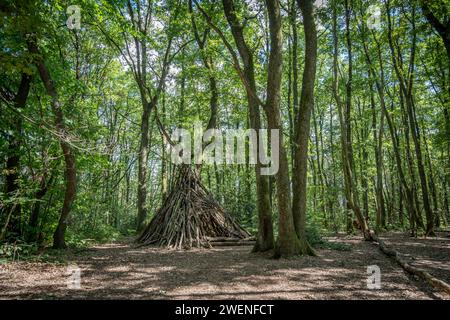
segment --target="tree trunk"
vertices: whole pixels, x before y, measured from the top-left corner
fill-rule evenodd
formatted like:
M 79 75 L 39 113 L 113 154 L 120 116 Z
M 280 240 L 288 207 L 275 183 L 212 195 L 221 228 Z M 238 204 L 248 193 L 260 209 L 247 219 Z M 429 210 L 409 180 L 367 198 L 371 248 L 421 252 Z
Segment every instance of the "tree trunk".
M 376 228 L 378 232 L 383 226 L 384 228 L 385 207 L 383 191 L 382 158 L 382 139 L 383 126 L 384 114 L 383 110 L 381 111 L 379 129 L 377 135 L 377 125 L 375 105 L 373 93 L 371 89 L 370 99 L 371 97 L 372 115 L 372 121 L 373 137 L 375 149 L 376 171 L 376 207 L 377 211 L 376 218 Z M 369 73 L 369 79 L 370 77 L 370 71 Z
M 20 174 L 20 158 L 21 146 L 22 124 L 22 119 L 20 116 L 16 116 L 12 122 L 11 134 L 7 137 L 8 143 L 8 155 L 4 172 L 5 172 L 5 193 L 8 197 L 13 198 L 18 197 L 20 187 L 18 182 Z M 16 236 L 20 236 L 22 232 L 21 223 L 21 204 L 15 201 L 4 206 L 2 210 L 2 216 L 6 217 L 10 213 L 10 219 L 7 228 L 7 230 Z M 18 110 L 24 108 L 29 94 L 31 79 L 32 77 L 22 72 L 21 79 L 17 94 L 13 97 L 14 104 L 14 108 Z
M 300 105 L 298 111 L 295 115 L 296 122 L 295 127 L 295 146 L 293 176 L 293 197 L 292 210 L 295 229 L 300 242 L 300 254 L 314 254 L 313 250 L 307 241 L 306 236 L 307 191 L 308 145 L 310 134 L 310 120 L 312 111 L 314 107 L 314 90 L 316 71 L 317 45 L 317 35 L 313 12 L 313 3 L 311 0 L 297 1 L 302 13 L 305 37 L 305 65 L 303 75 Z
M 423 161 L 422 151 L 420 141 L 420 134 L 415 117 L 415 109 L 412 91 L 413 83 L 413 78 L 415 62 L 416 40 L 417 39 L 415 25 L 415 7 L 414 5 L 411 20 L 413 37 L 412 42 L 412 46 L 410 52 L 410 60 L 408 68 L 408 78 L 405 80 L 398 56 L 401 56 L 399 49 L 396 54 L 392 33 L 392 19 L 390 9 L 390 0 L 386 2 L 388 21 L 388 38 L 395 72 L 399 82 L 401 90 L 404 96 L 409 127 L 412 136 L 416 154 L 417 164 L 422 192 L 423 205 L 427 220 L 426 231 L 426 235 L 434 235 L 434 221 L 429 199 L 428 186 Z
M 291 205 L 291 196 L 289 173 L 289 168 L 282 130 L 280 107 L 280 97 L 282 70 L 282 30 L 280 8 L 278 0 L 265 0 L 268 15 L 270 36 L 270 49 L 267 80 L 267 97 L 264 111 L 265 110 L 268 121 L 269 129 L 279 130 L 279 169 L 276 175 L 277 189 L 276 191 L 279 219 L 278 239 L 275 250 L 275 257 L 286 257 L 301 254 L 300 242 L 295 229 Z
M 405 191 L 406 199 L 406 205 L 409 217 L 410 223 L 411 234 L 415 235 L 415 226 L 417 214 L 414 202 L 414 196 L 413 187 L 407 182 L 402 163 L 400 152 L 400 145 L 398 135 L 394 126 L 394 123 L 389 112 L 386 107 L 384 91 L 385 89 L 385 82 L 383 62 L 380 43 L 374 35 L 374 38 L 377 49 L 377 54 L 380 66 L 380 80 L 376 77 L 375 72 L 365 39 L 365 35 L 362 34 L 363 47 L 370 72 L 376 87 L 382 111 L 387 121 L 389 131 L 393 145 L 393 150 L 397 168 L 397 172 L 402 186 Z M 409 154 L 409 148 L 406 149 L 407 158 L 410 159 Z M 412 164 L 408 160 L 408 167 L 412 169 Z M 406 133 L 405 138 L 408 146 L 407 134 Z M 414 187 L 414 176 L 412 176 L 413 183 L 412 184 Z M 402 94 L 400 104 L 402 107 Z
M 37 56 L 34 60 L 40 76 L 48 95 L 52 98 L 51 101 L 52 110 L 55 116 L 55 126 L 56 126 L 60 141 L 60 145 L 64 155 L 65 165 L 65 175 L 66 185 L 63 205 L 57 227 L 53 236 L 53 248 L 58 249 L 66 248 L 65 239 L 65 232 L 67 228 L 71 207 L 76 195 L 77 180 L 76 161 L 75 155 L 70 144 L 68 133 L 64 121 L 64 116 L 62 106 L 59 100 L 58 94 L 45 63 L 43 58 L 38 48 L 37 41 L 35 38 L 29 37 L 27 41 L 29 52 Z
M 150 115 L 151 111 L 149 105 L 144 98 L 142 105 L 143 109 L 141 121 L 140 132 L 140 141 L 138 159 L 138 182 L 137 205 L 138 210 L 137 221 L 137 231 L 141 231 L 144 227 L 144 223 L 147 216 L 147 210 L 148 210 L 146 202 L 147 194 L 147 167 L 148 163 L 149 131 L 149 123 Z
M 333 41 L 334 45 L 333 66 L 333 81 L 332 88 L 338 111 L 341 130 L 342 161 L 344 176 L 344 184 L 347 204 L 348 208 L 352 210 L 356 216 L 357 222 L 366 240 L 371 240 L 371 234 L 367 223 L 362 214 L 358 204 L 358 196 L 354 186 L 353 167 L 353 157 L 351 149 L 351 130 L 349 121 L 351 106 L 351 95 L 352 85 L 351 81 L 352 71 L 352 57 L 350 31 L 350 8 L 347 0 L 346 1 L 346 23 L 347 45 L 349 59 L 349 79 L 346 88 L 346 96 L 345 115 L 343 112 L 343 104 L 339 94 L 338 75 L 338 47 L 337 24 L 337 9 L 335 0 L 333 7 Z
M 254 95 L 257 91 L 256 86 L 253 56 L 245 41 L 243 33 L 243 28 L 240 24 L 235 11 L 234 2 L 231 0 L 223 0 L 223 5 L 224 11 L 240 56 L 243 62 L 244 68 L 244 76 L 248 86 L 246 91 L 250 116 L 250 124 L 251 128 L 255 129 L 257 134 L 257 155 L 260 151 L 259 137 L 259 130 L 261 127 L 259 104 Z M 253 251 L 266 251 L 272 249 L 274 245 L 273 227 L 271 209 L 269 185 L 269 180 L 268 176 L 261 175 L 261 164 L 258 157 L 255 167 L 258 217 L 258 233 L 255 246 Z
M 38 227 L 39 216 L 40 214 L 41 201 L 47 193 L 49 186 L 53 183 L 54 175 L 52 171 L 50 178 L 47 181 L 47 176 L 46 171 L 42 176 L 40 180 L 40 188 L 36 192 L 34 196 L 35 201 L 32 208 L 30 215 L 29 222 L 29 228 L 30 230 L 27 235 L 27 241 L 30 242 L 37 241 L 39 232 Z

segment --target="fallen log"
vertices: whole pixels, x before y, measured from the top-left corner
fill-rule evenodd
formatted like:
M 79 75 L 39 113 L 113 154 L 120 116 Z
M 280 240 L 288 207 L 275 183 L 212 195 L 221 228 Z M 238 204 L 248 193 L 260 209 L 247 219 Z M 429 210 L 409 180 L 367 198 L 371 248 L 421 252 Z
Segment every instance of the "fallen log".
M 229 241 L 225 241 L 221 242 L 210 242 L 210 243 L 212 246 L 213 247 L 234 246 L 251 246 L 255 245 L 256 241 L 235 241 L 237 242 Z
M 421 269 L 412 266 L 400 257 L 400 253 L 393 249 L 388 247 L 379 237 L 373 234 L 372 237 L 379 247 L 381 251 L 389 257 L 395 260 L 403 269 L 409 273 L 417 276 L 425 281 L 434 287 L 443 291 L 450 295 L 450 285 L 443 281 L 433 276 L 429 273 Z
M 206 237 L 206 239 L 210 242 L 224 242 L 249 241 L 254 241 L 256 240 L 255 237 L 240 238 L 232 237 Z

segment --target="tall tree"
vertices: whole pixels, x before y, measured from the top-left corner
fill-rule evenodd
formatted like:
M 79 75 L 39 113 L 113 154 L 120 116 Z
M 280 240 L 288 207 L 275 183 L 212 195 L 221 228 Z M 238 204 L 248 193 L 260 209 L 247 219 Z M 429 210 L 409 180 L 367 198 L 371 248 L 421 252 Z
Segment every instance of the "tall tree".
M 450 11 L 447 0 L 432 2 L 425 0 L 420 0 L 420 4 L 423 12 L 428 21 L 433 28 L 440 36 L 444 44 L 447 55 L 447 80 L 444 74 L 444 84 L 446 81 L 447 93 L 447 97 L 444 98 L 443 113 L 445 124 L 445 129 L 444 127 L 447 143 L 447 159 L 448 157 L 446 172 L 444 179 L 446 184 L 445 189 L 450 186 L 450 19 L 449 17 Z M 440 12 L 444 18 L 443 22 L 438 16 L 438 12 Z
M 120 44 L 103 26 L 97 25 L 109 42 L 118 50 L 128 66 L 132 71 L 140 95 L 142 107 L 142 112 L 140 124 L 140 141 L 138 155 L 137 216 L 136 228 L 138 231 L 142 230 L 148 211 L 147 197 L 148 173 L 148 160 L 150 135 L 150 118 L 152 111 L 156 108 L 167 77 L 170 62 L 174 57 L 170 55 L 174 39 L 173 32 L 170 28 L 179 12 L 179 6 L 175 4 L 173 10 L 173 16 L 169 17 L 170 21 L 167 30 L 167 38 L 164 44 L 164 48 L 161 54 L 162 58 L 160 74 L 155 77 L 151 77 L 147 74 L 149 69 L 155 70 L 156 66 L 152 66 L 148 58 L 150 33 L 155 26 L 156 22 L 152 20 L 156 4 L 151 1 L 144 4 L 139 0 L 133 2 L 130 0 L 126 4 L 126 12 L 116 3 L 115 11 L 120 13 L 119 17 L 116 17 L 124 30 L 121 32 L 124 49 Z M 127 32 L 129 27 L 133 32 Z M 167 8 L 172 8 L 169 3 Z
M 8 136 L 8 154 L 5 169 L 5 194 L 12 198 L 18 197 L 20 190 L 19 186 L 20 168 L 21 138 L 23 122 L 21 117 L 17 116 L 12 122 L 9 135 Z M 22 73 L 20 82 L 16 95 L 8 88 L 2 85 L 0 94 L 5 103 L 12 103 L 15 110 L 18 111 L 25 107 L 27 99 L 29 94 L 31 81 L 32 77 L 26 73 Z M 7 217 L 6 220 L 7 229 L 16 236 L 20 236 L 22 232 L 21 223 L 21 206 L 18 200 L 5 205 L 1 210 L 3 217 Z
M 426 231 L 427 235 L 433 235 L 434 219 L 430 204 L 427 180 L 423 160 L 420 132 L 418 126 L 415 116 L 415 106 L 413 94 L 413 88 L 415 64 L 416 48 L 417 35 L 415 26 L 416 12 L 415 4 L 412 4 L 411 12 L 412 16 L 411 20 L 412 34 L 409 64 L 406 74 L 403 70 L 401 64 L 402 59 L 400 50 L 396 49 L 392 34 L 393 30 L 392 21 L 391 9 L 389 0 L 387 0 L 386 5 L 388 21 L 388 37 L 395 73 L 398 78 L 402 96 L 404 96 L 407 114 L 409 128 L 413 140 L 416 156 L 421 188 L 422 192 L 423 205 L 427 220 Z
M 60 145 L 63 152 L 65 163 L 65 173 L 66 185 L 63 205 L 57 227 L 53 236 L 53 248 L 58 249 L 66 248 L 65 238 L 65 234 L 67 227 L 72 204 L 76 196 L 77 180 L 76 160 L 74 151 L 70 143 L 70 137 L 64 119 L 63 106 L 59 98 L 58 93 L 53 80 L 45 63 L 45 59 L 39 49 L 36 36 L 30 34 L 27 39 L 28 50 L 34 55 L 34 62 L 38 71 L 39 75 L 47 93 L 51 98 L 51 104 L 55 119 L 55 124 L 60 141 Z
M 235 5 L 233 0 L 223 0 L 223 6 L 224 12 L 232 33 L 234 41 L 243 64 L 242 76 L 246 91 L 251 128 L 256 130 L 257 134 L 257 155 L 261 152 L 259 129 L 262 129 L 260 110 L 260 103 L 257 97 L 258 92 L 256 87 L 254 57 L 244 37 L 244 27 L 237 17 Z M 269 178 L 261 174 L 261 164 L 259 158 L 255 167 L 256 184 L 257 192 L 258 229 L 257 241 L 253 250 L 256 251 L 266 251 L 274 248 L 273 221 L 272 223 L 271 206 L 269 188 Z
M 305 38 L 305 64 L 303 74 L 301 96 L 299 107 L 296 115 L 295 132 L 295 145 L 293 173 L 293 201 L 292 208 L 295 227 L 301 246 L 300 253 L 313 254 L 313 251 L 306 238 L 307 190 L 308 146 L 310 134 L 310 120 L 312 111 L 314 107 L 314 91 L 316 72 L 317 44 L 317 34 L 313 12 L 313 0 L 301 1 L 297 1 L 302 13 Z
M 347 205 L 354 213 L 365 239 L 371 239 L 371 234 L 366 220 L 363 216 L 360 209 L 358 195 L 355 185 L 353 152 L 351 146 L 352 142 L 351 137 L 350 119 L 352 91 L 352 45 L 350 33 L 350 19 L 351 11 L 348 0 L 345 0 L 345 12 L 347 48 L 349 64 L 348 71 L 348 80 L 346 84 L 346 99 L 345 108 L 339 93 L 338 62 L 339 53 L 337 27 L 337 1 L 333 2 L 333 39 L 334 46 L 333 65 L 333 83 L 332 88 L 334 97 L 338 108 L 338 112 L 341 130 L 342 162 L 344 178 L 344 183 Z M 347 219 L 347 232 L 350 228 L 348 218 Z
M 264 111 L 267 117 L 269 129 L 279 130 L 279 150 L 278 154 L 279 162 L 279 169 L 276 174 L 278 215 L 279 216 L 278 227 L 278 237 L 274 255 L 281 257 L 286 257 L 299 254 L 301 253 L 301 244 L 295 229 L 294 220 L 292 213 L 291 190 L 289 174 L 289 166 L 284 142 L 280 108 L 280 95 L 282 71 L 282 20 L 280 10 L 280 5 L 278 0 L 266 0 L 266 5 L 269 23 L 270 47 L 266 88 L 267 94 Z

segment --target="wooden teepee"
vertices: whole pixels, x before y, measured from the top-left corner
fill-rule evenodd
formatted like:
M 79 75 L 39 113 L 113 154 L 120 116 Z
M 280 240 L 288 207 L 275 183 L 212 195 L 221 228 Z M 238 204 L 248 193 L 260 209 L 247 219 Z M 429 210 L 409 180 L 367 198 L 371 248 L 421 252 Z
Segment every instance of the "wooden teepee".
M 182 165 L 178 169 L 174 182 L 170 191 L 167 197 L 160 208 L 147 226 L 137 240 L 137 242 L 143 244 L 165 246 L 171 248 L 182 249 L 180 248 L 188 249 L 194 247 L 211 247 L 210 240 L 213 238 L 236 239 L 241 239 L 248 238 L 249 234 L 234 221 L 225 211 L 208 190 L 204 187 L 200 181 L 197 173 L 189 165 Z

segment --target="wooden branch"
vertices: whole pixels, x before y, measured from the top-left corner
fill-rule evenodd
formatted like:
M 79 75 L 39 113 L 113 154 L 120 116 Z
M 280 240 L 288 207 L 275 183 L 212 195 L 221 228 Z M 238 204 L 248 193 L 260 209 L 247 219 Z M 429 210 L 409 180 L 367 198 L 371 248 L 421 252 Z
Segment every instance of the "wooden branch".
M 201 184 L 197 172 L 190 165 L 179 165 L 174 177 L 175 182 L 161 207 L 143 232 L 136 241 L 142 245 L 157 245 L 177 249 L 188 249 L 194 247 L 201 247 L 210 248 L 212 244 L 209 240 L 215 238 L 221 240 L 214 243 L 237 245 L 241 245 L 241 243 L 247 243 L 250 235 L 238 225 L 230 215 L 226 213 L 219 203 L 215 201 L 211 193 Z M 241 239 L 240 241 L 223 241 L 224 238 Z
M 266 104 L 260 99 L 251 87 L 248 80 L 245 75 L 240 65 L 238 57 L 236 53 L 231 45 L 223 33 L 212 21 L 212 20 L 206 12 L 198 3 L 196 0 L 194 2 L 204 17 L 209 26 L 218 34 L 231 56 L 233 61 L 233 66 L 237 72 L 239 77 L 244 85 L 246 90 L 255 100 L 261 107 L 265 108 Z
M 256 242 L 257 241 L 235 241 L 237 242 L 229 241 L 224 241 L 220 242 L 210 242 L 211 246 L 214 247 L 219 247 L 236 246 L 254 246 Z
M 443 37 L 445 36 L 448 28 L 449 28 L 450 20 L 447 22 L 447 26 L 440 22 L 439 20 L 434 14 L 428 4 L 428 0 L 420 0 L 420 3 L 423 13 L 429 22 L 438 33 Z
M 155 116 L 157 124 L 161 134 L 163 134 L 171 146 L 174 146 L 175 144 L 171 139 L 159 117 L 157 110 L 158 110 L 157 106 L 156 105 L 154 106 L 155 112 Z
M 450 285 L 443 281 L 433 276 L 429 273 L 421 269 L 414 267 L 409 264 L 403 259 L 401 258 L 399 253 L 395 250 L 390 248 L 376 235 L 372 235 L 372 237 L 379 247 L 381 251 L 389 257 L 393 259 L 406 271 L 411 274 L 415 275 L 424 280 L 434 287 L 441 290 L 450 295 Z

